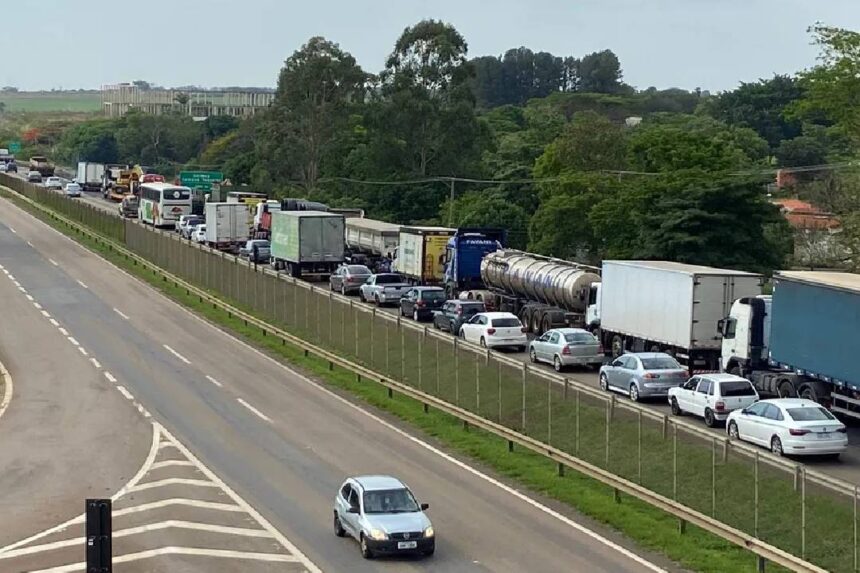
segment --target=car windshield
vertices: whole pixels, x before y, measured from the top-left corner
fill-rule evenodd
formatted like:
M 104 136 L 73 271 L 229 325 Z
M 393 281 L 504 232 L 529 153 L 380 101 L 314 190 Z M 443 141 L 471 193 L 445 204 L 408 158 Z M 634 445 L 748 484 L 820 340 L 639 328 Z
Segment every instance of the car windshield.
M 370 275 L 371 273 L 370 269 L 365 266 L 361 265 L 347 265 L 347 272 L 352 275 Z
M 365 513 L 372 514 L 409 513 L 419 511 L 419 506 L 409 490 L 404 489 L 383 490 L 369 491 L 364 493 L 363 499 Z
M 421 298 L 424 300 L 429 300 L 433 301 L 444 300 L 446 299 L 444 291 L 440 290 L 428 290 L 424 291 L 421 291 Z
M 462 314 L 469 316 L 473 315 L 479 312 L 484 312 L 485 308 L 483 304 L 463 304 L 461 306 L 462 310 Z
M 496 318 L 492 320 L 492 326 L 495 327 L 517 327 L 517 328 L 521 326 L 519 319 L 515 318 Z
M 755 391 L 751 383 L 746 381 L 731 381 L 729 382 L 720 382 L 720 394 L 725 397 L 742 396 L 755 396 Z
M 674 359 L 668 356 L 657 356 L 659 357 L 644 358 L 640 358 L 641 361 L 645 370 L 658 370 L 681 369 L 680 364 Z
M 567 343 L 574 344 L 597 344 L 597 340 L 592 334 L 585 332 L 578 333 L 577 331 L 573 333 L 565 333 L 564 337 Z
M 401 276 L 396 274 L 380 274 L 376 276 L 376 284 L 389 284 L 402 283 L 404 282 Z
M 800 408 L 791 408 L 787 409 L 789 416 L 795 421 L 831 421 L 836 419 L 829 411 L 822 407 L 802 407 Z

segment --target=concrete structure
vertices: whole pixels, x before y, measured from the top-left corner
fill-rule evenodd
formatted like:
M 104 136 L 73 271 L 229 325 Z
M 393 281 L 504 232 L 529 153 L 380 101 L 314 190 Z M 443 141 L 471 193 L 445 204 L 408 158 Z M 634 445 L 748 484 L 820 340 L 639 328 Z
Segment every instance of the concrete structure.
M 250 117 L 260 110 L 267 108 L 274 99 L 274 91 L 189 91 L 158 89 L 144 89 L 128 83 L 103 86 L 101 90 L 103 111 L 107 117 L 121 117 L 131 109 L 139 109 L 147 113 L 158 115 L 177 110 L 193 117 L 206 117 L 224 115 L 239 117 Z M 179 103 L 183 96 L 187 96 L 187 103 Z

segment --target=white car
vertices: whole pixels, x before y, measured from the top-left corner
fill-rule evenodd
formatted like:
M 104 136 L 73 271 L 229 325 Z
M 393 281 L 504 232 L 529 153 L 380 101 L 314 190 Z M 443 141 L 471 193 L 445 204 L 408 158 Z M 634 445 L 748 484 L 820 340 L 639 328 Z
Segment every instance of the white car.
M 524 328 L 519 318 L 513 314 L 506 312 L 486 312 L 476 314 L 468 321 L 461 325 L 459 333 L 461 338 L 468 341 L 477 343 L 484 347 L 490 348 L 507 347 L 516 347 L 520 352 L 524 352 L 529 342 Z
M 848 448 L 847 428 L 825 408 L 813 401 L 805 399 L 784 398 L 778 399 L 762 400 L 745 409 L 734 411 L 729 415 L 727 423 L 727 433 L 732 438 L 750 442 L 767 447 L 776 455 L 828 455 L 836 458 Z
M 81 186 L 77 183 L 71 182 L 65 185 L 65 195 L 69 197 L 80 197 L 82 193 Z
M 63 183 L 61 177 L 52 176 L 45 179 L 44 183 L 44 187 L 48 189 L 54 189 L 59 190 L 63 189 Z
M 199 224 L 195 229 L 193 233 L 192 239 L 199 243 L 206 243 L 206 224 Z
M 720 373 L 696 375 L 682 385 L 668 389 L 668 398 L 673 415 L 681 415 L 686 412 L 703 418 L 707 427 L 712 427 L 728 418 L 730 412 L 748 407 L 759 400 L 758 394 L 751 382 L 744 378 L 732 374 Z

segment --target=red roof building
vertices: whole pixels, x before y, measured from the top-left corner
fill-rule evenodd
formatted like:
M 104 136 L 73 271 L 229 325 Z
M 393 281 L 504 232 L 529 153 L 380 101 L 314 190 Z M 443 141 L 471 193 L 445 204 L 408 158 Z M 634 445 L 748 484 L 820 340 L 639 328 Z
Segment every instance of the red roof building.
M 830 213 L 821 210 L 809 203 L 798 199 L 777 199 L 772 202 L 779 206 L 782 212 L 790 224 L 796 229 L 804 229 L 833 230 L 838 229 L 841 225 L 837 217 Z

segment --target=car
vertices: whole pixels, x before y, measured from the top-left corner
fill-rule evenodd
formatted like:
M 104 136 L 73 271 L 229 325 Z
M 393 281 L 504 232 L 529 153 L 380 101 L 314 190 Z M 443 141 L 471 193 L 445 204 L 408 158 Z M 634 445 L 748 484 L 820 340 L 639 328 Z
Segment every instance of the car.
M 198 215 L 188 214 L 186 215 L 180 215 L 179 219 L 175 223 L 175 231 L 182 234 L 185 229 L 191 221 L 200 221 L 203 219 Z
M 688 371 L 678 363 L 676 359 L 669 354 L 657 352 L 643 352 L 641 353 L 626 353 L 602 366 L 599 373 L 599 385 L 605 391 L 618 391 L 626 394 L 635 402 L 646 398 L 667 397 L 671 389 L 680 386 L 688 381 Z
M 270 258 L 270 241 L 262 239 L 253 239 L 248 241 L 239 249 L 239 255 L 246 258 L 253 263 L 267 263 Z
M 775 455 L 825 455 L 836 458 L 847 449 L 848 439 L 846 426 L 829 411 L 816 402 L 807 399 L 787 398 L 760 400 L 745 408 L 733 411 L 728 416 L 726 430 L 730 438 L 754 443 L 769 448 Z
M 359 287 L 359 297 L 362 302 L 374 302 L 377 306 L 381 306 L 393 303 L 398 303 L 406 292 L 411 288 L 411 285 L 402 278 L 399 274 L 393 273 L 378 273 L 373 275 L 363 284 Z
M 124 196 L 119 205 L 118 210 L 121 217 L 135 218 L 138 216 L 139 206 L 139 197 L 132 195 Z
M 193 241 L 200 243 L 206 243 L 206 223 L 202 223 L 198 224 L 194 230 L 192 237 L 191 237 Z
M 42 176 L 40 172 L 31 170 L 27 174 L 27 181 L 30 183 L 42 183 Z
M 420 321 L 432 318 L 434 311 L 441 309 L 446 299 L 444 289 L 437 287 L 420 286 L 411 288 L 404 293 L 400 300 L 400 312 L 401 316 L 412 316 L 413 320 Z
M 586 330 L 577 328 L 560 328 L 550 330 L 529 343 L 529 357 L 531 362 L 546 362 L 552 364 L 556 372 L 562 372 L 566 367 L 571 366 L 600 367 L 604 361 L 604 353 L 602 345 L 594 335 Z
M 46 179 L 44 183 L 44 187 L 48 189 L 63 190 L 63 182 L 61 178 L 55 176 L 51 176 Z
M 8 170 L 8 165 L 6 162 L 0 161 L 0 172 L 7 172 Z
M 419 554 L 430 557 L 435 553 L 436 537 L 432 524 L 425 512 L 430 506 L 425 503 L 418 503 L 409 488 L 397 478 L 381 475 L 367 475 L 348 478 L 344 481 L 335 497 L 333 511 L 333 530 L 337 537 L 351 537 L 358 541 L 362 556 L 367 559 L 384 554 Z
M 358 264 L 345 264 L 337 268 L 335 272 L 330 275 L 329 282 L 330 290 L 334 291 L 338 291 L 343 295 L 359 292 L 362 285 L 366 283 L 373 273 L 367 266 Z
M 444 303 L 441 310 L 434 314 L 433 324 L 436 329 L 445 330 L 457 336 L 463 323 L 479 312 L 485 312 L 486 308 L 483 302 L 474 300 L 449 300 Z
M 69 197 L 80 197 L 82 192 L 81 186 L 75 182 L 70 182 L 65 185 L 65 195 Z
M 13 161 L 9 162 L 6 166 L 6 171 L 9 173 L 17 173 L 18 171 L 17 164 Z
M 516 315 L 506 312 L 485 312 L 476 314 L 460 326 L 459 335 L 463 340 L 477 343 L 486 348 L 511 347 L 517 348 L 521 352 L 526 350 L 528 343 L 527 330 Z
M 719 422 L 725 421 L 732 411 L 747 408 L 760 399 L 753 385 L 749 380 L 733 374 L 723 373 L 697 374 L 679 387 L 670 388 L 668 394 L 669 402 L 671 406 L 672 414 L 677 416 L 687 413 L 704 418 L 705 424 L 709 427 L 713 427 Z
M 189 220 L 185 226 L 180 233 L 182 237 L 191 240 L 195 231 L 197 227 L 205 222 L 203 219 L 192 219 L 194 220 Z

